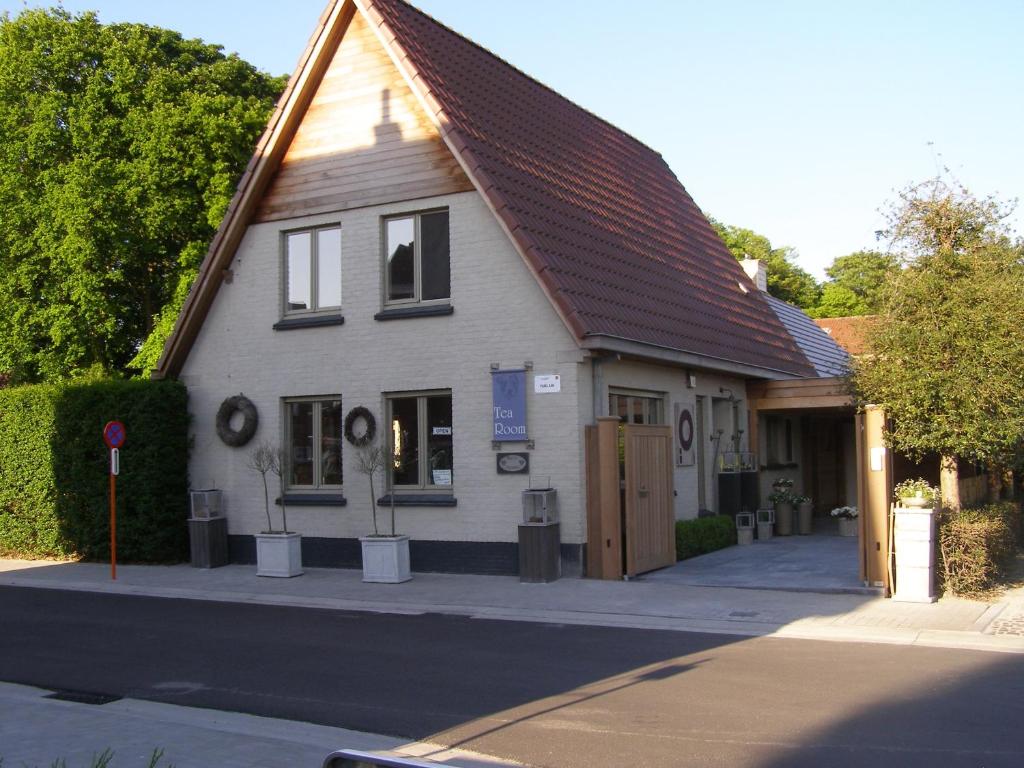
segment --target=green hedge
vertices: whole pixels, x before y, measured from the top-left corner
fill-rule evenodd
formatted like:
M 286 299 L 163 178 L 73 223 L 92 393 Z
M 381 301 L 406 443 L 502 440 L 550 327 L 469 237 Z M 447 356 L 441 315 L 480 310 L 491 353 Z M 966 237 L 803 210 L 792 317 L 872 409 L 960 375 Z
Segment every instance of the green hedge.
M 676 546 L 677 560 L 682 560 L 735 545 L 737 540 L 734 520 L 731 516 L 718 515 L 714 516 L 676 522 Z
M 978 595 L 993 588 L 1004 574 L 1015 554 L 1017 537 L 1021 520 L 1021 510 L 1013 501 L 1005 501 L 974 509 L 963 509 L 957 512 L 944 512 L 940 522 L 939 541 L 944 589 L 954 594 L 964 596 Z
M 74 556 L 101 560 L 109 558 L 109 453 L 101 437 L 105 422 L 118 419 L 126 425 L 127 439 L 121 451 L 120 474 L 117 480 L 118 510 L 118 560 L 128 562 L 177 562 L 187 559 L 187 486 L 188 420 L 185 387 L 177 382 L 132 380 L 60 385 L 34 385 L 0 391 L 0 555 L 28 557 Z

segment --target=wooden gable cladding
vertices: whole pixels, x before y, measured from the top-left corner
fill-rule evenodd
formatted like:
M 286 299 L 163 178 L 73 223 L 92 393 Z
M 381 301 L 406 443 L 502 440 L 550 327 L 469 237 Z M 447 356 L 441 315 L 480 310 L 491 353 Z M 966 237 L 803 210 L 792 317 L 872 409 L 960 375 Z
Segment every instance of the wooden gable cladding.
M 471 183 L 362 15 L 355 13 L 255 215 L 254 221 L 269 221 L 472 190 Z

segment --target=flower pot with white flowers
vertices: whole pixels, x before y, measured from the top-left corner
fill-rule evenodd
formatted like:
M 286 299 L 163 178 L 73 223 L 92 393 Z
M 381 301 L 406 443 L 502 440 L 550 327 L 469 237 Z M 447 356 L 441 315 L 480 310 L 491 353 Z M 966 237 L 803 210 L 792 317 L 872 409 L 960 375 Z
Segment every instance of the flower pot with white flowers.
M 833 518 L 837 518 L 839 526 L 839 535 L 845 537 L 854 537 L 858 535 L 858 519 L 859 513 L 857 507 L 849 506 L 844 506 L 833 509 L 830 514 Z
M 773 492 L 769 496 L 769 501 L 773 504 L 775 513 L 775 534 L 779 536 L 788 536 L 792 534 L 794 512 L 792 491 L 793 481 L 787 478 L 777 478 L 773 483 Z
M 895 486 L 893 495 L 900 505 L 906 508 L 931 508 L 935 506 L 935 501 L 939 496 L 939 491 L 922 478 L 916 478 L 903 481 Z

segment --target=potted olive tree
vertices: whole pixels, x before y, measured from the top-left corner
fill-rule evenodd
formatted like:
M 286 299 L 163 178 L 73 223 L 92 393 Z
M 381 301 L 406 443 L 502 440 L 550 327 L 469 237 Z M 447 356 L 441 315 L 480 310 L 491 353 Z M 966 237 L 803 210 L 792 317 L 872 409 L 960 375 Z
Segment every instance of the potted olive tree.
M 383 476 L 394 461 L 384 447 L 370 443 L 358 449 L 358 464 L 360 472 L 368 476 L 371 502 L 373 533 L 360 538 L 362 557 L 363 581 L 374 583 L 400 583 L 412 579 L 409 545 L 410 536 L 396 534 L 394 493 L 390 493 L 390 532 L 381 534 L 377 518 L 377 505 L 374 478 L 379 472 Z
M 301 551 L 301 534 L 288 530 L 284 486 L 285 463 L 282 451 L 272 443 L 262 442 L 250 452 L 246 466 L 260 474 L 263 484 L 267 528 L 256 535 L 257 575 L 287 578 L 303 574 Z M 269 493 L 268 474 L 277 478 L 282 516 L 282 528 L 276 529 L 272 520 L 269 507 Z

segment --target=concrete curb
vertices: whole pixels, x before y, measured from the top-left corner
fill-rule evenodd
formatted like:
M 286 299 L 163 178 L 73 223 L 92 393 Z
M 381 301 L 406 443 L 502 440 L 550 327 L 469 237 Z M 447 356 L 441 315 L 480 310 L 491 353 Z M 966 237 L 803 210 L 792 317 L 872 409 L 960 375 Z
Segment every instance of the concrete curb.
M 839 642 L 877 643 L 965 649 L 1009 653 L 1024 653 L 1024 637 L 986 634 L 984 630 L 1002 613 L 1005 603 L 992 604 L 966 631 L 849 624 L 838 625 L 813 617 L 782 621 L 768 617 L 735 619 L 667 612 L 659 613 L 537 607 L 533 608 L 474 603 L 383 601 L 309 595 L 287 595 L 278 593 L 168 587 L 64 578 L 57 580 L 12 575 L 0 572 L 0 585 L 219 602 L 407 615 L 433 613 L 487 620 L 517 621 L 732 635 L 748 637 L 772 637 Z

